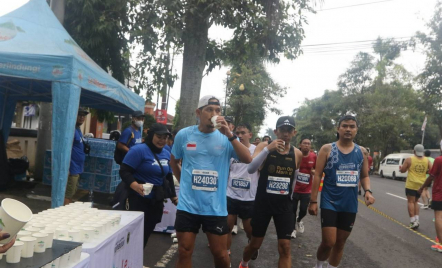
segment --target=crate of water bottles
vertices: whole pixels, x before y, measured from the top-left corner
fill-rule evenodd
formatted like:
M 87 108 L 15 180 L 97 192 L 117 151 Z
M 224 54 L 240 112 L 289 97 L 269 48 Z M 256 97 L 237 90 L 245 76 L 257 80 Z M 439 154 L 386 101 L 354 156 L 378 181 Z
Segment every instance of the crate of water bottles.
M 90 154 L 89 155 L 93 157 L 95 157 L 113 159 L 116 146 L 116 141 L 105 139 L 88 138 L 84 140 L 86 141 L 85 142 L 89 144 L 91 148 Z

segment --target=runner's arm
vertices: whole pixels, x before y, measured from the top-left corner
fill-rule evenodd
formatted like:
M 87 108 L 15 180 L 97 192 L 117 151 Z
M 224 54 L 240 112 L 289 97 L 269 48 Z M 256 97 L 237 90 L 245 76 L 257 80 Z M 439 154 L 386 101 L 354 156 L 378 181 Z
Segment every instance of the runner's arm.
M 268 154 L 273 151 L 277 149 L 278 141 L 277 143 L 276 141 L 269 144 L 266 142 L 261 142 L 256 148 L 253 155 L 253 159 L 252 160 L 248 166 L 248 173 L 251 174 L 255 173 L 258 169 L 262 168 L 262 166 L 264 163 L 266 159 Z
M 402 174 L 403 173 L 407 172 L 411 164 L 411 158 L 407 158 L 404 162 L 405 163 L 401 166 L 399 166 L 399 170 Z
M 252 160 L 249 149 L 236 139 L 234 139 L 231 143 L 235 152 L 239 158 L 240 161 L 247 164 L 251 162 Z M 226 137 L 230 138 L 229 136 Z M 233 135 L 232 133 L 232 135 L 231 138 Z
M 325 144 L 327 145 L 322 146 L 318 154 L 315 170 L 316 170 L 315 173 L 312 184 L 311 201 L 312 202 L 317 202 L 317 198 L 320 184 L 321 181 L 324 168 L 325 168 L 328 157 L 331 150 L 331 145 L 329 144 Z
M 119 150 L 127 153 L 129 150 L 129 149 L 124 143 L 118 142 L 117 145 L 117 149 Z
M 434 178 L 434 176 L 430 174 L 429 176 L 424 183 L 420 188 L 419 190 L 418 188 L 418 193 L 420 193 L 421 194 L 424 188 L 428 187 L 430 185 Z
M 433 165 L 433 163 L 431 163 L 428 159 L 428 168 L 427 173 L 428 175 L 431 170 Z
M 370 181 L 369 174 L 368 155 L 368 151 L 363 147 L 361 147 L 361 150 L 363 154 L 363 165 L 362 163 L 360 178 L 362 188 L 363 186 L 364 191 L 366 190 L 370 190 Z
M 177 179 L 180 183 L 181 171 L 180 159 L 175 159 L 175 157 L 172 153 L 170 161 L 170 165 L 172 169 L 173 173 L 173 174 Z
M 295 162 L 296 166 L 296 170 L 299 170 L 300 166 L 300 165 L 302 161 L 303 156 L 301 151 L 297 148 L 295 146 L 294 150 L 296 163 Z

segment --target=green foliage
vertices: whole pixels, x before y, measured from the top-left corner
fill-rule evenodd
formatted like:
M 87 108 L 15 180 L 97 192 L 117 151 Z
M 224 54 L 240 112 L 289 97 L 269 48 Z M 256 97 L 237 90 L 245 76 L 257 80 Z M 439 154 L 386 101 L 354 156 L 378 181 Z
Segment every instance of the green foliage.
M 261 126 L 265 118 L 266 114 L 270 111 L 280 114 L 280 110 L 272 105 L 275 105 L 278 98 L 283 97 L 286 93 L 286 88 L 284 88 L 275 83 L 267 72 L 262 64 L 252 66 L 248 66 L 242 65 L 239 67 L 232 68 L 230 77 L 227 82 L 228 94 L 228 102 L 229 108 L 226 114 L 233 116 L 235 125 L 241 122 L 246 122 L 253 126 Z M 242 84 L 245 90 L 239 89 Z
M 419 84 L 425 100 L 423 107 L 428 114 L 439 127 L 439 135 L 442 136 L 442 3 L 438 2 L 435 8 L 434 15 L 427 25 L 429 32 L 428 34 L 418 32 L 414 41 L 418 42 L 424 46 L 426 58 L 425 67 L 422 73 L 420 73 L 416 80 Z
M 111 72 L 112 76 L 124 84 L 125 79 L 129 78 L 129 48 L 128 41 L 125 35 L 129 30 L 129 24 L 127 2 L 126 0 L 66 0 L 66 5 L 64 26 L 69 33 L 82 49 L 102 68 Z
M 400 56 L 400 50 L 405 47 L 390 40 L 385 41 L 378 39 L 374 46 L 374 52 L 379 54 L 379 60 L 374 64 L 374 57 L 367 53 L 359 53 L 344 74 L 340 76 L 338 84 L 340 90 L 334 91 L 326 91 L 322 97 L 311 100 L 306 100 L 302 106 L 294 111 L 298 127 L 298 138 L 310 137 L 314 148 L 319 149 L 322 145 L 336 140 L 336 130 L 338 119 L 344 114 L 353 114 L 357 116 L 359 127 L 356 142 L 363 146 L 370 147 L 372 151 L 381 151 L 384 156 L 390 153 L 412 148 L 416 144 L 421 143 L 421 128 L 425 115 L 422 105 L 424 101 L 423 94 L 414 90 L 411 81 L 411 75 L 401 66 L 393 62 Z M 431 118 L 427 125 L 424 147 L 434 149 L 437 142 L 437 126 Z
M 266 60 L 277 64 L 282 56 L 293 60 L 301 53 L 300 44 L 305 35 L 303 26 L 306 22 L 305 12 L 313 12 L 311 4 L 316 1 L 306 0 L 293 0 L 289 1 L 269 0 L 259 0 L 255 1 L 243 0 L 157 0 L 153 1 L 145 0 L 131 1 L 131 10 L 130 19 L 133 23 L 130 39 L 144 46 L 138 57 L 139 61 L 137 65 L 135 74 L 138 78 L 139 84 L 137 90 L 143 89 L 147 90 L 147 96 L 151 96 L 154 91 L 160 91 L 164 94 L 164 80 L 171 87 L 177 78 L 176 74 L 171 76 L 170 51 L 177 53 L 183 52 L 183 68 L 181 96 L 191 96 L 183 100 L 181 110 L 180 127 L 184 127 L 185 122 L 192 122 L 189 118 L 199 95 L 203 69 L 207 73 L 219 66 L 225 61 L 235 59 L 237 63 L 251 63 L 253 59 Z M 233 30 L 233 37 L 229 40 L 223 41 L 208 39 L 208 29 L 214 25 Z M 205 52 L 200 55 L 201 45 Z M 193 68 L 184 68 L 191 65 Z M 146 72 L 150 77 L 145 77 Z
M 102 122 L 107 121 L 105 122 L 111 123 L 115 122 L 116 119 L 113 112 L 110 112 L 105 110 L 95 109 L 91 108 L 90 111 L 92 116 L 96 116 L 98 121 L 102 123 Z
M 149 129 L 152 125 L 152 124 L 156 123 L 155 117 L 149 114 L 145 114 L 145 118 L 144 122 L 143 129 Z

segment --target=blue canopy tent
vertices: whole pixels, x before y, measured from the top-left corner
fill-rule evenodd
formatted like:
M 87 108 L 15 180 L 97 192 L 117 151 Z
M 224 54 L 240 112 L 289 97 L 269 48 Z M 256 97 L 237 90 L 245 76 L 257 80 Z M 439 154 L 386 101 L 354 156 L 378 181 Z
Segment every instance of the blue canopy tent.
M 27 100 L 53 103 L 52 133 L 39 133 L 38 135 L 52 135 L 52 206 L 57 207 L 63 205 L 65 190 L 69 168 L 72 143 L 79 104 L 89 107 L 123 113 L 130 113 L 136 110 L 144 110 L 144 99 L 129 90 L 101 68 L 83 51 L 64 29 L 51 10 L 45 0 L 30 0 L 28 3 L 10 13 L 0 17 L 0 129 L 6 142 L 9 134 L 17 101 Z

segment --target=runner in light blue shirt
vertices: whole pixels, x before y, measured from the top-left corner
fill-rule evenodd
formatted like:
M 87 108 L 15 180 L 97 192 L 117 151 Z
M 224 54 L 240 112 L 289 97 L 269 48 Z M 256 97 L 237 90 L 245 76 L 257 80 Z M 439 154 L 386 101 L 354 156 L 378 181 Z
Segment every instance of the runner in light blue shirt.
M 219 100 L 213 96 L 205 96 L 200 99 L 196 113 L 200 120 L 199 125 L 187 127 L 179 131 L 175 138 L 170 164 L 176 177 L 180 182 L 180 189 L 175 226 L 179 242 L 179 256 L 176 267 L 191 267 L 191 258 L 193 251 L 188 250 L 194 248 L 195 238 L 201 226 L 208 238 L 215 261 L 215 267 L 229 267 L 230 261 L 227 252 L 227 235 L 229 231 L 227 223 L 227 215 L 226 192 L 231 158 L 238 158 L 244 163 L 250 163 L 252 159 L 248 148 L 239 142 L 237 138 L 230 130 L 224 117 L 220 116 L 221 110 Z M 214 116 L 218 116 L 215 122 L 210 121 Z M 178 165 L 182 158 L 182 168 Z

